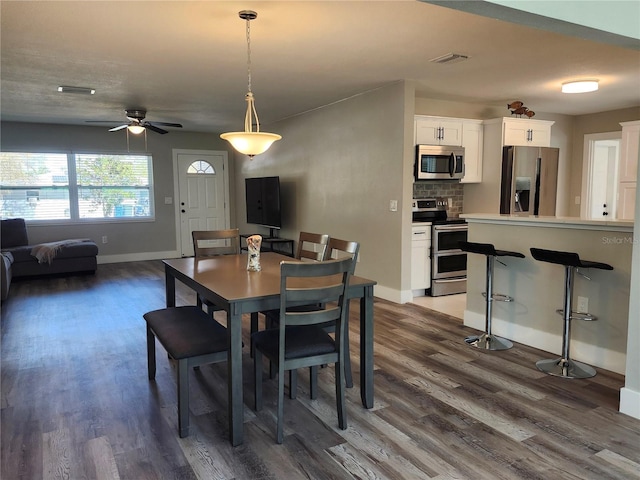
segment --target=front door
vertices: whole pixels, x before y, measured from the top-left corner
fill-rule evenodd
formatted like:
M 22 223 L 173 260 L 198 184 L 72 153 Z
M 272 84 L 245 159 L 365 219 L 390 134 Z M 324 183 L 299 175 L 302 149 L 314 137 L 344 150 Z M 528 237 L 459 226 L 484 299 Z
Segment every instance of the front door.
M 174 150 L 174 165 L 177 175 L 178 182 L 176 196 L 178 204 L 178 249 L 183 257 L 194 255 L 191 233 L 194 230 L 216 230 L 230 228 L 228 197 L 227 152 L 217 151 L 202 151 Z

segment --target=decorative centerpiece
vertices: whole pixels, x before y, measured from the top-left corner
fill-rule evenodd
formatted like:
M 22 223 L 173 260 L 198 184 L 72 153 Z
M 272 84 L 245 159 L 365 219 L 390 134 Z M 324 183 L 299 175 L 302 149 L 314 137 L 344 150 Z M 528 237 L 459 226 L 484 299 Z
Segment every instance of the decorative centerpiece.
M 248 256 L 247 271 L 253 271 L 258 272 L 261 270 L 260 259 L 260 253 L 262 238 L 260 235 L 252 235 L 246 239 L 247 246 L 248 250 Z

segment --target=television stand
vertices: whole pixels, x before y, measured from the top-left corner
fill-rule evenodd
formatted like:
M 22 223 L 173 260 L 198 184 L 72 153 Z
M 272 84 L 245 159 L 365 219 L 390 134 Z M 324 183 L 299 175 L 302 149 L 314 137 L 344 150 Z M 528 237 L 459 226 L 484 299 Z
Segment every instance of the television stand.
M 273 228 L 268 229 L 270 230 L 269 237 L 267 238 L 272 239 L 277 239 L 278 237 L 279 229 Z
M 272 230 L 269 237 L 262 237 L 261 252 L 275 252 L 294 257 L 294 241 L 291 239 L 280 238 L 273 235 L 273 229 L 269 229 Z M 241 244 L 241 251 L 247 251 L 246 240 L 252 234 L 241 234 L 240 237 L 245 240 Z

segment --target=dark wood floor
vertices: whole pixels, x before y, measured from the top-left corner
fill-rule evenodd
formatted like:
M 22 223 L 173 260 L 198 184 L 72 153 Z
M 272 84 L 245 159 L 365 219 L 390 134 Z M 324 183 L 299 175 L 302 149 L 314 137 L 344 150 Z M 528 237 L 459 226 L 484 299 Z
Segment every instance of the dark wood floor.
M 285 444 L 275 444 L 275 381 L 265 380 L 265 409 L 256 415 L 252 409 L 251 359 L 245 351 L 245 443 L 233 449 L 228 442 L 226 410 L 226 364 L 209 365 L 191 373 L 191 436 L 178 438 L 174 364 L 159 354 L 157 381 L 147 381 L 143 312 L 164 306 L 164 279 L 160 261 L 100 265 L 96 275 L 13 282 L 9 300 L 2 305 L 1 479 L 378 479 L 638 479 L 640 475 L 640 422 L 617 412 L 622 376 L 600 370 L 594 379 L 569 381 L 544 375 L 535 369 L 535 361 L 549 355 L 520 344 L 505 352 L 483 353 L 466 346 L 462 340 L 470 331 L 457 319 L 409 304 L 375 303 L 375 408 L 369 411 L 360 407 L 358 384 L 348 391 L 348 430 L 338 430 L 331 367 L 321 370 L 319 399 L 308 400 L 306 372 L 301 372 L 299 399 L 285 401 Z M 351 322 L 355 374 L 358 370 L 357 322 Z M 178 304 L 194 304 L 195 296 L 185 288 L 178 289 Z M 353 303 L 352 321 L 359 313 Z

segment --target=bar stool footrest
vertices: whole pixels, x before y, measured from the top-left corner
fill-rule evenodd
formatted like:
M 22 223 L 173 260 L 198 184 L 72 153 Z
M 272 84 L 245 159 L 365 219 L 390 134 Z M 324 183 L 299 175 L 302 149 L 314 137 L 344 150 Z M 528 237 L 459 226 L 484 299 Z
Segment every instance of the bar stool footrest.
M 484 333 L 480 335 L 469 336 L 465 338 L 465 342 L 469 345 L 480 349 L 496 351 L 497 350 L 507 350 L 513 346 L 512 342 L 504 338 L 493 335 L 488 335 Z
M 579 379 L 590 378 L 596 375 L 596 370 L 590 366 L 581 362 L 569 359 L 557 358 L 559 359 L 550 359 L 540 360 L 536 362 L 536 367 L 541 371 L 550 375 L 570 379 Z
M 497 293 L 492 295 L 492 300 L 494 301 L 511 302 L 515 299 L 513 297 L 506 295 Z M 482 296 L 486 299 L 486 292 L 482 292 Z
M 571 320 L 594 321 L 598 320 L 598 317 L 594 315 L 587 312 L 580 312 L 572 311 L 571 314 L 570 318 Z M 557 309 L 556 311 L 560 316 L 564 317 L 564 310 L 562 309 Z

